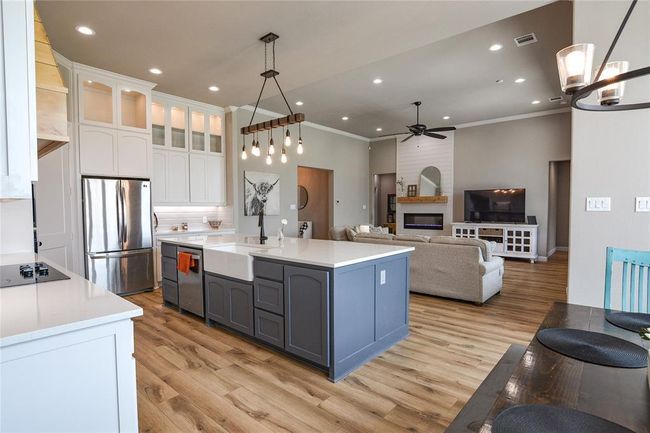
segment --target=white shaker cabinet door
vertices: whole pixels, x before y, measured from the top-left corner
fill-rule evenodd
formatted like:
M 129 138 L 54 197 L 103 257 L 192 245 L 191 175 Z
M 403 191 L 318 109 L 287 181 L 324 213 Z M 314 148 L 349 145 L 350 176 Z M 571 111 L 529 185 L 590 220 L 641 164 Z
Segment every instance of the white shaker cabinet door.
M 208 159 L 206 180 L 207 186 L 207 199 L 210 204 L 215 205 L 226 205 L 226 190 L 225 192 L 226 175 L 225 158 L 221 156 L 209 156 Z
M 79 125 L 80 162 L 81 174 L 94 175 L 116 176 L 118 173 L 118 160 L 117 131 L 111 128 L 86 125 Z
M 149 139 L 150 135 L 146 133 L 141 133 L 118 131 L 118 172 L 120 176 L 127 177 L 132 177 L 149 178 L 149 147 L 150 149 Z
M 166 182 L 167 162 L 167 152 L 157 150 L 153 150 L 152 155 L 152 161 L 153 171 L 151 181 L 152 179 L 152 199 L 154 204 L 158 204 L 167 202 L 167 186 Z
M 207 203 L 208 197 L 206 178 L 208 170 L 208 158 L 204 155 L 190 154 L 190 203 Z
M 166 178 L 166 194 L 167 202 L 180 204 L 189 202 L 189 187 L 188 182 L 189 178 L 188 171 L 188 154 L 186 153 L 170 151 L 167 155 Z
M 0 107 L 0 199 L 11 198 L 31 198 L 31 182 L 37 180 L 37 154 L 35 92 L 34 31 L 33 14 L 33 4 L 31 0 L 1 0 L 0 5 L 0 98 L 1 102 Z

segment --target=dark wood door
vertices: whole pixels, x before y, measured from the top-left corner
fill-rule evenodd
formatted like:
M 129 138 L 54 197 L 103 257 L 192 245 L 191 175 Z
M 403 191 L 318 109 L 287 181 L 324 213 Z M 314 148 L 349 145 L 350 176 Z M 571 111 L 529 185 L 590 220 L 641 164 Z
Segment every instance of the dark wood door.
M 285 350 L 298 356 L 323 366 L 329 366 L 329 273 L 325 271 L 285 265 L 284 270 L 285 335 Z

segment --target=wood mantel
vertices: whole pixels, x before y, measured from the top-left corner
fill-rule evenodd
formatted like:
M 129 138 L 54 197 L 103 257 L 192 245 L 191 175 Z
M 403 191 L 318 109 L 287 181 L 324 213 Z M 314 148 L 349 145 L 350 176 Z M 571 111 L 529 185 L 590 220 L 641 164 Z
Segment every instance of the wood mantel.
M 397 202 L 404 204 L 415 204 L 432 203 L 436 203 L 443 204 L 448 203 L 448 196 L 441 195 L 437 196 L 427 196 L 405 197 L 397 197 Z

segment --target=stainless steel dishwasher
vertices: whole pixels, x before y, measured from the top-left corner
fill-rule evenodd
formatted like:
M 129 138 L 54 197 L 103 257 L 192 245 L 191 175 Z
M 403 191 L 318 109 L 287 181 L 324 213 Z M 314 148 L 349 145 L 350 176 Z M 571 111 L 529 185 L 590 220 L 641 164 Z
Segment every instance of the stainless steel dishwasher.
M 188 274 L 178 271 L 178 297 L 179 307 L 183 310 L 190 312 L 204 318 L 204 301 L 202 250 L 180 247 L 178 247 L 178 254 L 183 252 L 191 254 L 195 265 L 190 267 Z

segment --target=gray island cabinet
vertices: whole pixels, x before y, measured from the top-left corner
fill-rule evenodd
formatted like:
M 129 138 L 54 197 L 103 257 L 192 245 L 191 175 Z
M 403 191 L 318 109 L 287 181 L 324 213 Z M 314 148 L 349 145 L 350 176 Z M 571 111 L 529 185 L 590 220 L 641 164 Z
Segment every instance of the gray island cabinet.
M 253 281 L 239 280 L 204 271 L 205 318 L 208 325 L 223 326 L 328 372 L 331 382 L 339 380 L 406 337 L 408 332 L 409 258 L 409 251 L 333 267 L 303 263 L 291 260 L 253 256 Z M 167 300 L 171 297 L 165 296 L 166 305 L 174 304 Z

